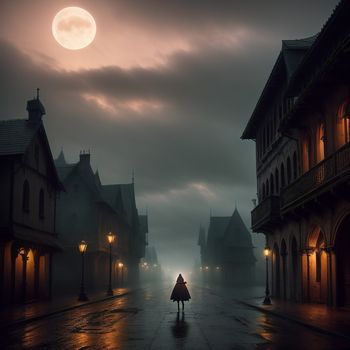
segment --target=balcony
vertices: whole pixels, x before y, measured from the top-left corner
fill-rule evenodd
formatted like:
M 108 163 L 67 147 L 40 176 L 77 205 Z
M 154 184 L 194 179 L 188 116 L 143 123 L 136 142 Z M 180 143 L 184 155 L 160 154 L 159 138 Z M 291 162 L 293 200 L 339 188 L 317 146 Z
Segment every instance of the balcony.
M 254 232 L 264 232 L 279 223 L 280 219 L 280 196 L 271 196 L 264 199 L 259 205 L 255 207 L 251 214 L 252 224 L 252 228 Z
M 346 144 L 332 155 L 321 162 L 300 177 L 298 179 L 283 190 L 281 196 L 281 213 L 284 214 L 319 197 L 349 180 L 350 170 L 350 144 Z

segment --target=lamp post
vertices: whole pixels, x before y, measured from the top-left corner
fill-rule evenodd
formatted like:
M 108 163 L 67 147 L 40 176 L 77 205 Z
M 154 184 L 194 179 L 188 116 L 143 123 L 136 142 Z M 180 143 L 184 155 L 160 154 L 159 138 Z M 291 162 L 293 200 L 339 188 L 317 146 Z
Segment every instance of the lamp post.
M 21 299 L 24 304 L 26 300 L 27 276 L 27 267 L 28 253 L 27 249 L 23 248 L 20 248 L 19 250 L 19 254 L 22 258 L 22 284 Z
M 81 272 L 82 270 L 81 277 L 81 282 L 80 293 L 78 299 L 78 301 L 87 301 L 88 299 L 88 298 L 85 293 L 84 280 L 84 257 L 87 247 L 87 243 L 83 240 L 78 244 L 79 251 L 81 254 L 82 259 Z
M 123 269 L 124 265 L 121 261 L 120 263 L 119 261 L 118 266 L 120 268 L 121 272 L 121 282 L 120 284 L 122 288 L 123 285 L 123 276 L 124 278 L 123 273 Z
M 109 244 L 109 283 L 106 295 L 109 296 L 113 296 L 112 283 L 112 245 L 115 239 L 115 235 L 111 232 L 110 231 L 107 235 L 107 239 Z
M 270 292 L 269 287 L 269 283 L 268 266 L 268 258 L 270 254 L 270 250 L 269 247 L 265 247 L 264 252 L 265 257 L 266 261 L 266 284 L 265 297 L 263 303 L 265 305 L 271 305 Z

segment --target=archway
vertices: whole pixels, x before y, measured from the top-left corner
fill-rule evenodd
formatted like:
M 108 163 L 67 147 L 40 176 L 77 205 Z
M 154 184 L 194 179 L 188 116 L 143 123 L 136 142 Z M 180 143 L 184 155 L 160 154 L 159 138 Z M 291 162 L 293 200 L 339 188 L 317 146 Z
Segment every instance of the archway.
M 335 243 L 336 265 L 337 294 L 337 305 L 342 306 L 350 307 L 350 256 L 349 252 L 350 242 L 349 228 L 350 222 L 350 214 L 342 222 L 337 231 Z
M 280 295 L 280 256 L 279 249 L 276 243 L 275 244 L 273 249 L 272 260 L 272 278 L 273 286 L 272 284 L 273 296 L 279 299 Z
M 310 249 L 309 260 L 309 297 L 311 302 L 322 303 L 327 303 L 328 286 L 327 259 L 327 255 L 324 250 L 325 244 L 325 237 L 319 226 L 310 233 L 308 240 L 308 245 Z

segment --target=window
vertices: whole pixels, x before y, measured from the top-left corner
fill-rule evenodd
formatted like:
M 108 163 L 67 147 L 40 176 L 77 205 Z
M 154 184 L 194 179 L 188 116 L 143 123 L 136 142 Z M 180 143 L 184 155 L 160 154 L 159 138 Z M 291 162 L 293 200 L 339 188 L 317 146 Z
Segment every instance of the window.
M 288 155 L 287 162 L 287 184 L 290 184 L 291 180 L 292 172 L 291 165 L 291 161 L 289 156 Z
M 323 122 L 321 122 L 318 128 L 316 136 L 317 154 L 317 161 L 319 162 L 323 160 L 325 156 L 325 142 L 326 140 L 325 127 Z
M 276 193 L 279 193 L 279 172 L 277 168 L 276 167 L 275 174 L 275 179 Z
M 29 182 L 26 180 L 25 180 L 23 185 L 22 200 L 22 208 L 23 212 L 28 213 L 29 213 L 30 201 L 30 193 Z
M 311 152 L 310 148 L 311 148 L 310 138 L 307 134 L 304 136 L 303 145 L 302 143 L 303 159 L 303 166 L 304 172 L 307 172 L 310 168 L 311 161 L 310 156 Z
M 350 102 L 346 99 L 340 106 L 338 110 L 337 123 L 338 121 L 338 133 L 337 137 L 338 141 L 338 147 L 350 142 Z
M 284 188 L 285 186 L 285 174 L 284 165 L 282 162 L 281 167 L 281 187 Z
M 297 166 L 298 168 L 297 161 L 297 157 L 296 150 L 293 155 L 293 179 L 296 179 L 297 177 L 298 171 Z
M 279 120 L 283 119 L 282 118 L 282 107 L 283 106 L 279 105 Z
M 274 193 L 274 179 L 272 173 L 270 176 L 270 194 L 273 195 Z
M 39 219 L 44 219 L 45 213 L 45 198 L 44 191 L 45 190 L 41 189 L 39 195 Z
M 266 196 L 265 184 L 263 184 L 262 189 L 262 198 L 264 199 Z
M 269 181 L 267 178 L 266 183 L 266 196 L 269 196 Z

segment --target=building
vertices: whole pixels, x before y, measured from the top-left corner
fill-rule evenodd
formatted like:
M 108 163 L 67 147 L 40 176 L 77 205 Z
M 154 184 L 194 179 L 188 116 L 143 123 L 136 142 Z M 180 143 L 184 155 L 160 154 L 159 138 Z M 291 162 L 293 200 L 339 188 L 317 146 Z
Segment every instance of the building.
M 59 180 L 54 163 L 42 119 L 45 110 L 38 96 L 27 103 L 28 119 L 0 120 L 0 260 L 0 304 L 7 305 L 11 303 L 26 302 L 43 299 L 51 298 L 52 264 L 53 254 L 60 249 L 55 226 L 57 194 L 63 189 Z
M 350 245 L 350 224 L 349 182 L 350 168 L 350 91 L 348 66 L 350 57 L 350 1 L 341 1 L 318 35 L 307 39 L 283 41 L 280 53 L 242 137 L 256 141 L 256 158 L 258 193 L 258 205 L 252 212 L 252 227 L 254 231 L 265 233 L 268 247 L 272 250 L 272 290 L 274 297 L 298 301 L 324 303 L 341 306 L 350 305 L 350 256 L 346 250 Z
M 155 247 L 153 246 L 147 246 L 145 251 L 145 255 L 140 264 L 142 276 L 143 281 L 152 281 L 159 280 L 161 277 L 162 269 L 161 271 L 161 266 L 159 262 L 157 252 Z
M 116 235 L 116 239 L 112 246 L 112 275 L 113 287 L 124 285 L 136 282 L 138 277 L 138 267 L 139 259 L 143 256 L 145 241 L 145 233 L 140 231 L 134 192 L 134 184 L 102 185 L 100 179 L 98 171 L 94 172 L 90 165 L 90 152 L 81 152 L 79 162 L 70 165 L 66 161 L 62 150 L 56 161 L 56 165 L 59 176 L 65 187 L 66 191 L 60 196 L 57 207 L 57 224 L 64 247 L 64 253 L 57 257 L 55 276 L 55 284 L 57 291 L 68 292 L 78 289 L 80 277 L 80 258 L 78 250 L 78 243 L 84 239 L 88 244 L 85 261 L 86 265 L 86 284 L 88 290 L 102 290 L 107 288 L 109 273 L 109 245 L 107 241 L 107 234 L 111 232 Z
M 110 206 L 120 213 L 126 225 L 124 227 L 124 235 L 127 242 L 125 254 L 125 260 L 128 269 L 129 283 L 132 284 L 137 284 L 139 281 L 139 267 L 140 259 L 145 256 L 145 248 L 147 244 L 148 222 L 147 216 L 139 216 L 136 204 L 134 185 L 134 180 L 129 184 L 102 185 L 102 195 L 105 201 L 110 204 Z
M 205 281 L 237 286 L 250 285 L 254 284 L 254 275 L 255 261 L 251 236 L 240 215 L 236 207 L 231 217 L 211 216 L 208 231 L 207 239 L 205 241 L 205 231 L 201 226 L 200 230 L 198 243 L 201 249 L 201 259 L 202 261 L 201 268 L 203 275 Z

